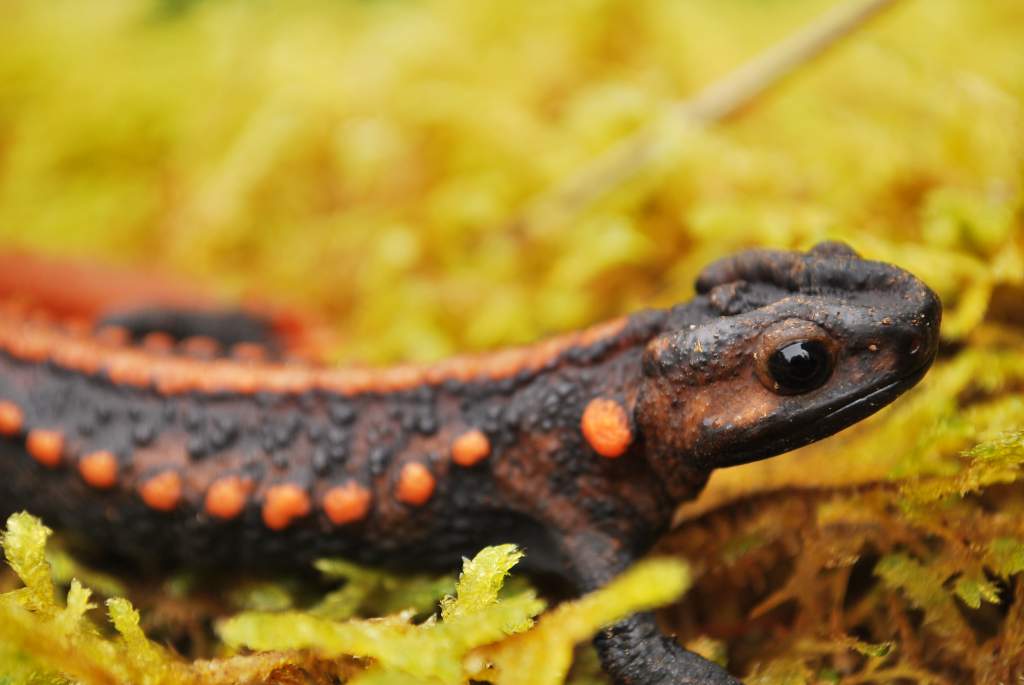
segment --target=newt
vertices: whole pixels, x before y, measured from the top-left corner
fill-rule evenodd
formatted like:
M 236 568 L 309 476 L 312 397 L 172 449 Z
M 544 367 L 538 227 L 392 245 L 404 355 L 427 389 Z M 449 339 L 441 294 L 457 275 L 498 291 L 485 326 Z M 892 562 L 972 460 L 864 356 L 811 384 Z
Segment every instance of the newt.
M 714 469 L 770 457 L 836 433 L 885 406 L 923 377 L 936 355 L 942 304 L 934 293 L 913 275 L 886 263 L 864 260 L 842 243 L 822 243 L 805 253 L 755 249 L 716 261 L 700 274 L 693 299 L 665 310 L 647 310 L 528 346 L 421 365 L 342 370 L 295 357 L 287 339 L 276 339 L 274 322 L 247 311 L 194 310 L 185 306 L 129 307 L 83 319 L 25 304 L 26 292 L 0 305 L 0 506 L 6 513 L 24 508 L 125 558 L 208 566 L 298 566 L 329 555 L 398 568 L 452 567 L 484 545 L 513 542 L 525 548 L 530 569 L 558 574 L 580 594 L 601 586 L 647 551 L 669 525 L 677 505 L 698 495 Z M 606 670 L 618 684 L 738 683 L 734 677 L 659 633 L 651 614 L 643 612 L 609 628 L 594 640 Z

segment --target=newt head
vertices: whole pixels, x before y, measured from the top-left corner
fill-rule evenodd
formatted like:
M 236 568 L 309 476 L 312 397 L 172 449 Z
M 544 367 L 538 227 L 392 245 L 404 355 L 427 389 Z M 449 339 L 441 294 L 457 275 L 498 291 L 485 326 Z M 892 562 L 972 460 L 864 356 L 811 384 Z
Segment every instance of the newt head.
M 643 378 L 634 417 L 653 468 L 669 480 L 681 468 L 705 471 L 773 456 L 836 433 L 885 406 L 921 379 L 935 358 L 942 307 L 935 293 L 911 274 L 889 264 L 862 259 L 846 245 L 824 242 L 806 253 L 753 249 L 711 264 L 697 279 L 698 303 L 707 312 L 694 323 L 683 323 L 650 340 L 643 357 Z

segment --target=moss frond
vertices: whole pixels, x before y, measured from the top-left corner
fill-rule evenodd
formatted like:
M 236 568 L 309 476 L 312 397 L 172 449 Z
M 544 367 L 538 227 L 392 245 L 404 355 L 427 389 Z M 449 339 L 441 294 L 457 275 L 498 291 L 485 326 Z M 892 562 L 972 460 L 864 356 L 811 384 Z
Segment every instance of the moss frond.
M 327 578 L 345 582 L 342 587 L 325 595 L 309 612 L 315 615 L 334 620 L 342 620 L 357 615 L 389 615 L 405 610 L 412 610 L 415 615 L 427 615 L 434 611 L 439 600 L 454 588 L 456 581 L 449 575 L 401 575 L 363 567 L 340 559 L 326 559 L 315 562 L 315 567 Z
M 506 577 L 513 567 L 521 560 L 523 553 L 511 544 L 487 548 L 471 560 L 464 560 L 455 595 L 449 595 L 441 599 L 441 615 L 443 621 L 456 621 L 461 617 L 495 604 Z M 530 626 L 524 625 L 511 632 L 518 632 Z
M 603 588 L 573 602 L 563 604 L 541 617 L 533 629 L 515 636 L 495 646 L 482 649 L 477 656 L 491 665 L 489 680 L 497 685 L 554 685 L 563 682 L 572 662 L 573 648 L 603 628 L 633 613 L 654 608 L 676 600 L 690 585 L 689 570 L 677 560 L 653 559 L 639 563 Z
M 194 682 L 185 663 L 146 639 L 138 625 L 138 614 L 125 599 L 113 599 L 108 604 L 111 620 L 121 638 L 113 640 L 103 637 L 85 615 L 94 605 L 90 603 L 91 592 L 73 578 L 64 606 L 58 603 L 46 554 L 46 541 L 50 532 L 38 519 L 23 512 L 9 517 L 3 537 L 3 545 L 8 561 L 26 587 L 0 595 L 0 641 L 11 654 L 35 663 L 39 672 L 49 672 L 51 679 L 69 678 L 91 683 L 166 685 Z

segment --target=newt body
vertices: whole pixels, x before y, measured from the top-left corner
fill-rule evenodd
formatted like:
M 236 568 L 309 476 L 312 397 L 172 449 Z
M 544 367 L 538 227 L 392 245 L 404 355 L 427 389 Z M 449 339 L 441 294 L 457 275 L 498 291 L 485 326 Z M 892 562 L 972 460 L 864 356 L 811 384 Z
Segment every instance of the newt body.
M 713 469 L 771 456 L 832 434 L 882 407 L 920 379 L 935 356 L 941 308 L 936 295 L 911 275 L 887 264 L 862 260 L 842 244 L 821 244 L 809 253 L 752 250 L 713 264 L 700 276 L 695 299 L 670 309 L 647 311 L 531 347 L 423 366 L 371 371 L 344 371 L 284 360 L 289 347 L 271 339 L 272 327 L 244 314 L 196 314 L 179 309 L 120 312 L 89 328 L 32 316 L 12 305 L 0 312 L 0 498 L 6 511 L 27 508 L 57 526 L 82 533 L 115 554 L 201 565 L 301 565 L 316 557 L 339 556 L 402 568 L 450 567 L 488 543 L 517 542 L 533 567 L 562 575 L 582 593 L 601 585 L 646 551 L 669 524 L 676 505 L 697 495 Z M 725 672 L 660 636 L 650 615 L 638 615 L 606 631 L 596 642 L 607 669 L 618 683 L 736 682 Z

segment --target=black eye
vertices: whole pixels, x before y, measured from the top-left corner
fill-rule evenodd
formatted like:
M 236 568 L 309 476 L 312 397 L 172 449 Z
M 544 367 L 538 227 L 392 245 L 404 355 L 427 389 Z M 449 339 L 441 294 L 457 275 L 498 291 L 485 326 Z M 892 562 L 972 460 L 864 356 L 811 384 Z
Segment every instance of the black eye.
M 802 393 L 811 391 L 823 385 L 831 374 L 833 364 L 831 354 L 825 345 L 816 341 L 800 341 L 787 344 L 774 352 L 768 360 L 768 371 L 782 393 Z

